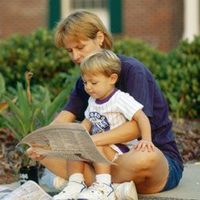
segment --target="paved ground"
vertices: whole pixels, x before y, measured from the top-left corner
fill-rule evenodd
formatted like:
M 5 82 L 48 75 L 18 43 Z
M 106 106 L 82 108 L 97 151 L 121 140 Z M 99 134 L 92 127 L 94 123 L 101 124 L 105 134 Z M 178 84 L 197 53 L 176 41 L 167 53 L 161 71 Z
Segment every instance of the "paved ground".
M 187 164 L 186 163 L 184 172 L 183 177 L 178 187 L 169 191 L 164 192 L 155 194 L 147 195 L 139 195 L 139 200 L 200 200 L 200 162 L 192 164 Z M 18 185 L 18 183 L 12 183 L 14 184 L 6 185 L 2 185 L 0 186 L 0 190 L 4 187 L 12 189 L 17 187 Z M 0 198 L 1 200 L 1 196 Z
M 151 195 L 147 195 L 139 196 L 139 199 L 142 200 L 156 200 L 160 199 L 161 200 L 163 199 L 168 200 L 168 199 L 173 200 L 177 199 L 177 200 L 181 199 L 180 200 L 184 199 L 185 200 L 200 200 L 200 162 L 193 164 L 186 164 L 185 167 L 182 180 L 181 181 L 178 187 L 169 191 L 164 192 L 156 194 Z

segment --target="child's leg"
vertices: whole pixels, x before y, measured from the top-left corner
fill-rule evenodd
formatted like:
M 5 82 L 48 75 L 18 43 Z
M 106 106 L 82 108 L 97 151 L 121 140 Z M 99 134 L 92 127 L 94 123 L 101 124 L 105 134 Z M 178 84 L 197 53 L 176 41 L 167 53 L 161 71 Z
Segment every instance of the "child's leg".
M 69 161 L 67 166 L 68 178 L 69 180 L 71 176 L 78 173 L 79 174 L 83 174 L 84 170 L 84 163 L 79 161 Z
M 84 168 L 84 163 L 79 161 L 69 161 L 68 164 L 67 169 L 69 177 L 67 186 L 57 195 L 54 196 L 53 199 L 56 200 L 76 199 L 77 195 L 81 192 L 86 189 L 86 186 L 84 182 L 84 178 L 83 174 Z
M 110 176 L 111 170 L 111 166 L 107 164 L 101 163 L 94 163 L 93 165 L 95 169 L 96 175 L 96 182 L 101 183 L 105 183 L 109 185 L 111 184 L 111 174 Z M 109 159 L 110 156 L 106 155 L 105 153 L 105 149 L 107 149 L 107 147 L 101 147 L 99 146 L 97 147 L 99 151 L 103 154 Z
M 86 190 L 82 192 L 78 195 L 78 199 L 100 199 L 115 200 L 115 196 L 113 187 L 111 181 L 111 173 L 110 175 L 111 170 L 111 166 L 103 163 L 94 163 L 93 165 L 95 169 L 96 175 L 96 182 L 95 182 Z M 97 148 L 109 159 L 111 159 L 112 156 L 111 155 L 107 156 L 104 151 L 106 147 L 105 146 L 101 147 L 98 146 Z M 113 154 L 114 156 L 114 152 L 113 150 Z
M 118 156 L 119 155 L 124 153 L 128 151 L 129 151 L 129 149 L 126 145 L 122 144 L 115 144 L 117 145 L 105 146 L 104 145 L 103 151 L 102 151 L 105 156 L 106 156 L 108 160 L 112 161 L 116 159 Z M 93 166 L 92 166 L 88 163 L 86 164 L 85 165 L 84 170 L 84 174 L 85 180 L 88 186 L 89 186 L 95 181 L 96 177 L 96 173 Z

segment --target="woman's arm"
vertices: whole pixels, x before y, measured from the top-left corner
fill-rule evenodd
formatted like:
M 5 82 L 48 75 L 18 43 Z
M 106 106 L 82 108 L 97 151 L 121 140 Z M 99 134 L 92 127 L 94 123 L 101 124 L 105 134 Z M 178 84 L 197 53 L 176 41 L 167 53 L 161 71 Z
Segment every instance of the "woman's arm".
M 106 132 L 101 133 L 97 134 L 91 136 L 94 142 L 97 146 L 109 145 L 112 144 L 128 142 L 129 141 L 137 138 L 140 137 L 140 132 L 136 122 L 134 121 L 130 121 L 123 124 L 118 127 L 113 129 Z
M 63 123 L 67 122 L 71 122 L 75 121 L 76 117 L 74 114 L 68 111 L 61 111 L 51 123 L 52 124 Z
M 35 151 L 33 147 L 30 147 L 26 152 L 29 157 L 35 160 L 40 162 L 40 163 L 46 167 L 55 174 L 64 178 L 68 177 L 67 176 L 67 162 L 65 159 L 55 158 L 48 158 L 37 153 Z M 72 122 L 76 119 L 75 115 L 67 111 L 63 111 L 61 112 L 60 112 L 51 124 L 55 124 L 68 122 Z

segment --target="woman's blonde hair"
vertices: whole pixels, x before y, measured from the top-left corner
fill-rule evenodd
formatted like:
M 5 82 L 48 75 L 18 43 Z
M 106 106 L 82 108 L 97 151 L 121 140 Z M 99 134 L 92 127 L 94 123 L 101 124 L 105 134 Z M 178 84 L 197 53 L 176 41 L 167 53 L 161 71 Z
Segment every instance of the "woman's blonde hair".
M 121 69 L 121 64 L 120 60 L 116 55 L 116 54 L 109 50 L 103 49 L 101 50 L 94 52 L 96 53 L 91 54 L 83 59 L 82 63 L 80 65 L 80 69 L 81 75 L 87 74 L 91 74 L 94 75 L 99 73 L 103 74 L 108 77 L 112 75 L 112 74 L 116 74 L 119 76 Z
M 112 40 L 111 36 L 98 16 L 93 13 L 87 11 L 81 10 L 72 13 L 66 18 L 60 21 L 57 26 L 56 28 L 55 37 L 55 43 L 57 47 L 65 47 L 63 42 L 66 36 L 68 36 L 76 41 L 83 40 L 87 40 L 88 38 L 93 39 L 95 39 L 99 31 L 103 33 L 104 35 L 104 39 L 103 43 L 101 47 L 107 49 L 111 49 L 112 47 Z

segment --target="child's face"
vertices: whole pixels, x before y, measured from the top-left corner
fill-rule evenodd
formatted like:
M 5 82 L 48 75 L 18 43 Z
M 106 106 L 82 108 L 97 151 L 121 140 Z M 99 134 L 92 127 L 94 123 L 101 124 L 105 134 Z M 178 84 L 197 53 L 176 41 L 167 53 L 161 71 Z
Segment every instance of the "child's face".
M 99 42 L 97 39 L 89 39 L 85 40 L 73 41 L 75 40 L 69 37 L 66 37 L 64 41 L 65 47 L 65 48 L 69 54 L 70 57 L 74 63 L 79 64 L 81 63 L 84 58 L 93 52 L 101 49 Z
M 115 74 L 113 74 L 109 77 L 106 76 L 100 73 L 93 75 L 86 74 L 82 76 L 83 81 L 85 90 L 90 96 L 96 99 L 100 99 L 101 100 L 105 98 L 111 94 L 115 86 L 115 84 L 117 80 L 117 75 Z

